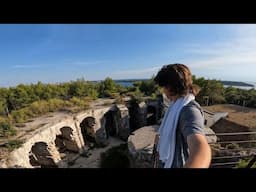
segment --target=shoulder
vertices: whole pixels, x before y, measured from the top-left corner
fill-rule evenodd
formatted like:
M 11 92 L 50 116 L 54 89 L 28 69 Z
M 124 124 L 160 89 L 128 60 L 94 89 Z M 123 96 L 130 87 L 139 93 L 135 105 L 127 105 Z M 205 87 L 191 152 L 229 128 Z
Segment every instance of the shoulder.
M 180 114 L 179 121 L 179 126 L 184 136 L 186 136 L 197 133 L 202 134 L 204 134 L 203 127 L 204 129 L 204 119 L 203 112 L 199 104 L 195 101 L 191 101 L 188 105 L 184 106 Z
M 192 101 L 185 106 L 183 108 L 181 111 L 181 116 L 189 116 L 193 115 L 192 116 L 196 115 L 200 117 L 203 117 L 203 111 L 199 103 L 194 100 Z

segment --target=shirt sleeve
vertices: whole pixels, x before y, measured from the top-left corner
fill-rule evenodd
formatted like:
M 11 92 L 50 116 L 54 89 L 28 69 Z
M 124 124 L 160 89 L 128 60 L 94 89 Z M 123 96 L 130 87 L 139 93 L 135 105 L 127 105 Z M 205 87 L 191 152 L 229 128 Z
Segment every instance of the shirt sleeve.
M 186 138 L 190 135 L 193 134 L 200 134 L 205 135 L 204 128 L 204 118 L 199 108 L 193 105 L 189 106 L 185 106 L 182 110 L 180 116 L 179 122 L 182 135 Z

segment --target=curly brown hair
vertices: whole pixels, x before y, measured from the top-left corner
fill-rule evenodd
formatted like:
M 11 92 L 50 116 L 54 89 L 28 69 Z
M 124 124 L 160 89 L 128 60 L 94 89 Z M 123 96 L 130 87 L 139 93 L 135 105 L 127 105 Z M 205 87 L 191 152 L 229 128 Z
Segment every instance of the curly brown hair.
M 187 66 L 183 64 L 175 63 L 176 64 L 172 64 L 164 65 L 159 71 L 154 79 L 155 83 L 159 85 L 161 87 L 165 87 L 169 88 L 174 95 L 177 95 L 182 96 L 187 94 L 190 93 L 194 94 L 196 96 L 200 90 L 199 86 L 193 84 L 192 75 L 190 70 Z

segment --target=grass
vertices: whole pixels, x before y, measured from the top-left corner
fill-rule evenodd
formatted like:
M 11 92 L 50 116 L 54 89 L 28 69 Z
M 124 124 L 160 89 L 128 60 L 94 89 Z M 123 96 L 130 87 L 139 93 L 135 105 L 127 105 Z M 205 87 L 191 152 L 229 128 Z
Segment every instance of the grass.
M 7 141 L 9 142 L 4 145 L 8 148 L 9 151 L 11 151 L 17 148 L 21 147 L 21 146 L 23 143 L 23 141 L 17 140 L 10 140 L 12 141 Z
M 242 161 L 241 159 L 236 167 L 237 168 L 246 168 L 251 159 L 244 160 L 244 158 Z M 256 168 L 256 164 L 255 162 L 251 168 Z

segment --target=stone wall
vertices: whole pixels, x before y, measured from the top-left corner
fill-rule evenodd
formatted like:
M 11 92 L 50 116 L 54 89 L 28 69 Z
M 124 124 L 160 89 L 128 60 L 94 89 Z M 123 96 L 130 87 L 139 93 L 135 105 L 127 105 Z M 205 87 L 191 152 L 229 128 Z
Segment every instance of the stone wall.
M 157 135 L 156 130 L 158 129 L 158 125 L 154 125 L 150 126 L 146 126 L 139 129 L 134 132 L 129 136 L 128 141 L 128 147 L 129 151 L 133 157 L 134 159 L 134 167 L 139 168 L 152 168 L 152 159 L 153 149 L 156 133 Z
M 113 105 L 109 106 L 103 106 L 99 108 L 91 109 L 80 113 L 76 115 L 65 118 L 58 122 L 54 122 L 50 124 L 47 124 L 36 130 L 31 137 L 27 138 L 21 147 L 11 152 L 7 158 L 1 160 L 0 167 L 21 167 L 28 168 L 37 167 L 31 165 L 31 162 L 37 163 L 35 161 L 36 155 L 40 157 L 40 154 L 34 154 L 32 147 L 39 143 L 44 145 L 48 149 L 45 149 L 48 154 L 44 156 L 49 156 L 58 167 L 65 167 L 68 162 L 61 162 L 62 159 L 60 155 L 60 151 L 61 145 L 66 145 L 66 150 L 76 151 L 76 146 L 78 149 L 77 153 L 82 153 L 86 147 L 81 130 L 80 124 L 85 118 L 89 117 L 93 117 L 95 120 L 95 124 L 93 130 L 95 133 L 97 142 L 103 142 L 107 140 L 106 136 L 105 125 L 106 121 L 104 115 L 109 111 L 113 111 L 115 115 L 114 121 L 118 130 L 117 131 L 117 136 L 123 139 L 127 139 L 130 132 L 129 127 L 129 118 L 128 109 L 124 105 L 120 105 L 116 106 Z M 69 136 L 65 136 L 66 133 L 63 133 L 63 129 L 64 127 L 71 131 Z

